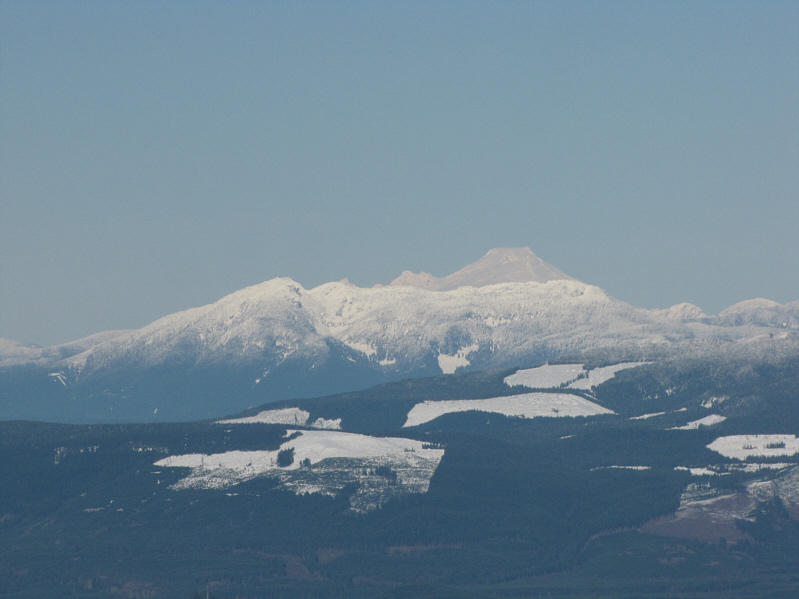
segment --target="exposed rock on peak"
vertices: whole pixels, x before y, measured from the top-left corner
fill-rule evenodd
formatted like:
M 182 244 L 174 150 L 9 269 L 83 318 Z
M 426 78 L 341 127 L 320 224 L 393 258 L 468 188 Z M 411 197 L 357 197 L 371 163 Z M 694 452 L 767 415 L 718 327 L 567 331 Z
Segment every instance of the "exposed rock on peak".
M 528 248 L 494 248 L 479 260 L 446 277 L 439 278 L 424 272 L 418 274 L 406 271 L 390 285 L 405 285 L 427 290 L 445 291 L 467 286 L 477 287 L 510 282 L 534 282 L 543 283 L 553 280 L 575 280 L 558 269 L 540 259 Z

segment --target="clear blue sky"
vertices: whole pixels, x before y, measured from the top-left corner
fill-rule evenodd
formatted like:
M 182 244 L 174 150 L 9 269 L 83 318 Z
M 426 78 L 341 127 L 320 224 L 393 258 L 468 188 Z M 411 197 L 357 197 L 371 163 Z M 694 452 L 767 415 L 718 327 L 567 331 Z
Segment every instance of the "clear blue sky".
M 41 2 L 2 0 L 0 4 L 0 337 L 50 346 L 107 329 L 137 328 L 171 312 L 215 301 L 229 292 L 278 276 L 290 276 L 308 288 L 345 277 L 361 287 L 389 281 L 406 269 L 442 276 L 472 262 L 494 246 L 525 246 L 569 274 L 640 307 L 655 308 L 688 300 L 713 314 L 738 301 L 762 296 L 781 302 L 799 300 L 799 2 Z

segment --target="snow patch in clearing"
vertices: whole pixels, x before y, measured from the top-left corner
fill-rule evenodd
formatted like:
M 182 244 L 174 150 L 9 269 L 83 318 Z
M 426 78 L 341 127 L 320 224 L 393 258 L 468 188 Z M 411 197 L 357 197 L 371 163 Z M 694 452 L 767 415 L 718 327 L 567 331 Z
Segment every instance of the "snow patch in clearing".
M 297 408 L 284 408 L 286 409 L 270 410 L 261 412 L 254 416 L 217 421 L 216 424 L 250 424 L 254 423 L 279 424 L 298 426 L 306 426 L 310 415 L 307 411 Z M 330 419 L 318 418 L 308 426 L 316 429 L 341 430 L 341 418 L 335 419 Z
M 629 418 L 629 420 L 641 420 L 648 419 L 654 417 L 660 416 L 666 414 L 666 412 L 660 412 L 658 413 L 651 413 L 633 417 Z
M 67 385 L 66 379 L 63 373 L 59 372 L 55 372 L 57 373 L 50 373 L 49 376 L 58 381 L 64 386 L 66 387 Z
M 341 430 L 341 418 L 335 419 L 336 420 L 330 419 L 319 418 L 311 424 L 311 427 L 316 429 L 337 430 Z
M 667 430 L 695 430 L 702 426 L 712 426 L 726 420 L 726 417 L 720 415 L 712 414 L 698 420 L 690 422 L 683 426 L 679 427 L 674 427 Z
M 427 401 L 415 405 L 408 414 L 404 427 L 416 426 L 433 420 L 445 414 L 468 411 L 479 411 L 526 418 L 545 417 L 565 417 L 588 416 L 615 413 L 610 410 L 576 395 L 563 393 L 529 393 L 512 396 L 478 400 Z
M 547 388 L 559 388 L 575 380 L 586 372 L 582 364 L 574 364 L 552 365 L 547 364 L 536 368 L 520 370 L 504 379 L 504 383 L 510 387 L 519 386 L 542 389 Z
M 587 378 L 579 379 L 569 384 L 568 387 L 574 389 L 590 390 L 613 378 L 619 371 L 643 365 L 648 363 L 642 362 L 634 362 L 632 363 L 623 363 L 594 369 L 588 372 Z
M 719 473 L 713 470 L 706 468 L 692 468 L 679 466 L 674 468 L 676 469 L 674 470 L 689 471 L 692 476 L 705 476 L 718 475 Z
M 467 366 L 471 363 L 467 358 L 468 355 L 478 350 L 480 345 L 474 344 L 467 347 L 462 348 L 453 355 L 448 355 L 439 353 L 438 358 L 438 362 L 443 374 L 453 374 L 458 368 Z
M 567 364 L 551 365 L 547 364 L 536 368 L 520 370 L 504 379 L 505 384 L 512 387 L 522 385 L 530 388 L 541 389 L 553 389 L 565 387 L 574 389 L 589 390 L 613 378 L 619 371 L 648 363 L 645 362 L 632 362 L 603 367 L 587 371 L 582 364 Z
M 649 466 L 629 466 L 611 465 L 613 466 L 598 467 L 590 469 L 593 471 L 607 469 L 621 469 L 641 471 L 649 470 L 652 468 Z
M 796 465 L 792 463 L 747 463 L 745 464 L 733 464 L 727 465 L 727 469 L 731 471 L 741 471 L 749 473 L 758 472 L 762 470 L 779 470 Z
M 720 404 L 729 399 L 728 396 L 712 396 L 706 400 L 702 403 L 702 407 L 709 409 L 719 404 Z
M 431 448 L 420 441 L 402 438 L 381 438 L 349 433 L 326 431 L 300 431 L 288 430 L 288 436 L 300 432 L 300 437 L 286 439 L 276 451 L 232 451 L 213 455 L 191 454 L 171 456 L 155 462 L 155 466 L 192 468 L 190 474 L 171 486 L 173 490 L 196 489 L 223 489 L 260 476 L 274 476 L 280 479 L 282 486 L 298 494 L 315 493 L 334 495 L 349 484 L 357 484 L 358 489 L 351 498 L 351 508 L 356 511 L 367 511 L 379 507 L 390 497 L 408 493 L 425 493 L 428 489 L 430 480 L 444 454 L 444 449 Z M 278 451 L 294 449 L 293 464 L 283 468 L 277 466 Z M 394 473 L 388 478 L 380 472 Z
M 750 456 L 772 457 L 793 455 L 799 452 L 799 440 L 795 435 L 773 434 L 766 434 L 762 435 L 740 435 L 720 437 L 706 447 L 729 458 L 744 459 Z
M 351 341 L 344 341 L 344 344 L 353 349 L 363 354 L 368 357 L 374 356 L 377 352 L 375 347 L 368 343 L 355 342 Z
M 268 410 L 253 416 L 226 420 L 222 420 L 215 422 L 218 424 L 242 424 L 253 423 L 284 424 L 298 426 L 305 426 L 310 415 L 310 412 L 296 408 L 284 408 L 286 409 Z

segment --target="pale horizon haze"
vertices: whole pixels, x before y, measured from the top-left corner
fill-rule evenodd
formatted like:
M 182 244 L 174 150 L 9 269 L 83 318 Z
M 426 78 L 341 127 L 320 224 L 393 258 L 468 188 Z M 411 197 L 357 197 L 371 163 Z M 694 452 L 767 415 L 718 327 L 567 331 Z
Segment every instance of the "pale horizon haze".
M 0 337 L 48 347 L 109 329 L 139 328 L 167 314 L 212 302 L 236 290 L 279 276 L 291 277 L 307 288 L 346 278 L 360 287 L 389 283 L 406 269 L 442 277 L 470 264 L 494 247 L 526 247 L 567 274 L 641 308 L 663 308 L 689 301 L 712 315 L 739 301 L 762 297 L 783 303 L 799 299 L 799 2 L 336 2 L 71 2 L 3 0 L 0 4 Z

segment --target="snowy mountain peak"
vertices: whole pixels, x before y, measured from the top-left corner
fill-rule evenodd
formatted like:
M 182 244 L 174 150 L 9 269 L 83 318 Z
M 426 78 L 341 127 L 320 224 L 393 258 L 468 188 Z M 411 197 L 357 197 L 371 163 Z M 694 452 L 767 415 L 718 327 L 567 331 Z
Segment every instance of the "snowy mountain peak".
M 697 305 L 684 302 L 666 309 L 658 310 L 654 310 L 653 312 L 666 318 L 684 322 L 696 322 L 709 319 L 709 316 L 702 311 Z
M 407 271 L 390 283 L 394 286 L 401 285 L 436 291 L 446 291 L 466 286 L 477 287 L 510 282 L 534 282 L 543 283 L 553 280 L 575 280 L 560 270 L 537 257 L 530 249 L 526 248 L 496 248 L 491 250 L 479 260 L 445 277 L 439 278 L 424 272 L 418 274 Z
M 717 319 L 718 324 L 729 326 L 740 326 L 744 325 L 767 326 L 785 328 L 794 328 L 799 327 L 799 301 L 782 304 L 763 298 L 757 298 L 740 302 L 720 312 Z

